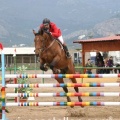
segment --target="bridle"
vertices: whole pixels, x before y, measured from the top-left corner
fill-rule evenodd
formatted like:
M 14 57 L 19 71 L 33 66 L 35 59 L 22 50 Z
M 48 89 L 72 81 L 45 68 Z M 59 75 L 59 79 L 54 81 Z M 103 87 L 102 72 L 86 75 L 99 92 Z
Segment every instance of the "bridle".
M 56 40 L 53 38 L 52 42 L 47 46 L 46 45 L 47 40 L 48 42 L 48 38 L 45 39 L 42 35 L 42 39 L 41 42 L 42 44 L 40 48 L 37 48 L 34 50 L 39 52 L 39 55 L 50 48 L 51 46 L 52 48 L 52 46 L 55 42 Z M 40 41 L 40 34 L 39 37 L 38 35 L 39 39 L 35 40 L 36 43 L 38 40 L 38 44 L 40 44 L 39 40 Z

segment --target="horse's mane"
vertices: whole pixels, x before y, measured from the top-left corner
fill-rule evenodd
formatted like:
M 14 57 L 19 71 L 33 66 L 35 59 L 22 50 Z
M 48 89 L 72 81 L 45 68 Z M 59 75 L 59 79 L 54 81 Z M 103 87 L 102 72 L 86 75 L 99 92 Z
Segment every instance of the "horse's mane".
M 38 32 L 40 35 L 43 35 L 45 31 L 42 27 Z
M 51 39 L 52 41 L 53 39 L 53 37 L 50 32 L 46 30 L 43 28 L 42 28 L 38 31 L 39 32 L 35 34 L 38 35 L 42 35 L 42 37 L 45 32 Z
M 49 32 L 43 28 L 39 29 L 38 33 L 34 34 L 37 35 L 44 35 L 42 34 L 46 33 L 51 36 L 50 32 Z
M 40 29 L 39 30 L 36 34 L 35 32 L 35 36 L 39 35 L 43 35 L 44 31 L 42 28 Z

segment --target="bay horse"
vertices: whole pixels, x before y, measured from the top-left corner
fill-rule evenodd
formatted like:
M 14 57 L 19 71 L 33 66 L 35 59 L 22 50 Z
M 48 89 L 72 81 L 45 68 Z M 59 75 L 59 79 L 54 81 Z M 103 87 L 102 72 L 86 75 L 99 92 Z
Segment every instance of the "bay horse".
M 40 61 L 40 69 L 44 71 L 47 71 L 48 69 L 48 67 L 52 70 L 53 74 L 75 74 L 75 70 L 74 65 L 71 58 L 67 58 L 64 50 L 62 46 L 62 44 L 61 44 L 54 38 L 53 38 L 51 34 L 46 32 L 42 29 L 38 32 L 40 33 L 36 33 L 34 29 L 33 32 L 35 36 L 34 40 L 35 48 L 35 53 L 38 57 L 39 55 Z M 63 78 L 55 78 L 58 82 L 59 83 L 64 83 L 64 82 Z M 72 82 L 73 83 L 77 83 L 76 78 L 70 78 Z M 68 89 L 67 87 L 63 87 L 63 90 L 66 92 L 64 93 L 68 93 Z M 75 90 L 78 94 L 79 90 L 78 87 L 74 87 Z M 67 96 L 67 101 L 70 102 L 71 102 L 71 100 L 69 96 Z M 78 96 L 78 101 L 81 102 L 82 102 L 82 100 L 80 96 Z

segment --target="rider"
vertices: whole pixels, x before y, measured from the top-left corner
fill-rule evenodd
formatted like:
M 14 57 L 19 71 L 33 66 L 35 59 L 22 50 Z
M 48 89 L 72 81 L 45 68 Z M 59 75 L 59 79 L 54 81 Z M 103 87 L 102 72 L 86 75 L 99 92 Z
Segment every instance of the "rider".
M 55 23 L 51 22 L 48 18 L 46 18 L 42 21 L 44 22 L 40 25 L 40 30 L 42 28 L 47 31 L 50 32 L 53 37 L 59 40 L 62 44 L 66 54 L 67 58 L 71 58 L 71 56 L 65 43 L 64 42 L 61 32 L 61 30 L 57 27 Z

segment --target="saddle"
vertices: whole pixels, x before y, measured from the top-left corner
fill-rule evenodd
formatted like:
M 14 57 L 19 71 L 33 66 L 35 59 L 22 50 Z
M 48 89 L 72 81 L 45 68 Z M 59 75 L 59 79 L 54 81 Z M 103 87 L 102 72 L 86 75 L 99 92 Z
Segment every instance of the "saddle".
M 55 39 L 56 41 L 57 43 L 58 41 L 58 45 L 59 44 L 61 49 L 65 49 L 64 48 L 63 44 L 61 43 L 59 39 Z M 66 50 L 64 50 L 64 51 L 65 51 Z
M 56 40 L 60 46 L 61 48 L 62 49 L 63 49 L 65 53 L 67 58 L 71 58 L 71 56 L 69 52 L 68 53 L 68 49 L 67 46 L 62 44 L 59 40 L 60 39 L 56 39 Z

